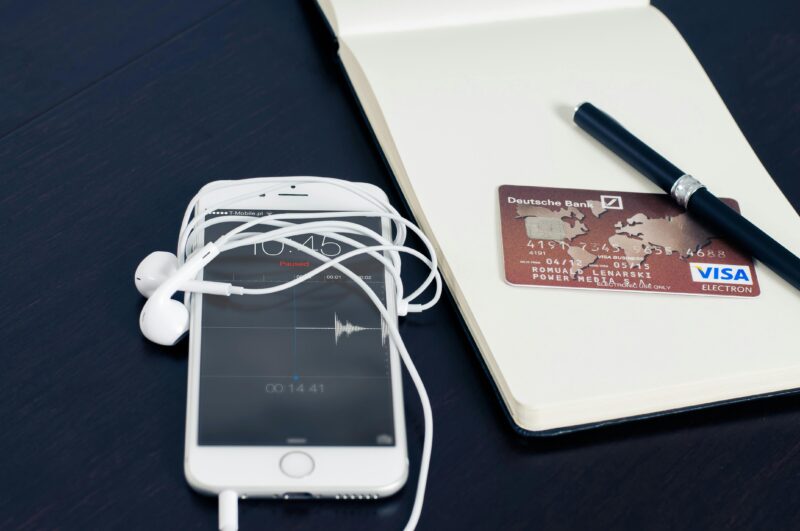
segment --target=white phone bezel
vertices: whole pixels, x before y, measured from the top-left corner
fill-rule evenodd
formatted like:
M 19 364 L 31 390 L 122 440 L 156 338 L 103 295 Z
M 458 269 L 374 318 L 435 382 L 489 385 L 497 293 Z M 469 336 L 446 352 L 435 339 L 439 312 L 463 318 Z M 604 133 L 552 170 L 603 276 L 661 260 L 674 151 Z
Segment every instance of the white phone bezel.
M 215 494 L 230 488 L 240 495 L 260 497 L 282 497 L 286 494 L 319 497 L 352 496 L 387 496 L 396 492 L 405 484 L 408 474 L 408 463 L 400 360 L 394 344 L 390 349 L 390 360 L 395 438 L 394 446 L 244 446 L 201 446 L 197 444 L 200 343 L 202 296 L 193 295 L 189 347 L 185 459 L 184 468 L 186 479 L 194 489 L 207 494 Z M 306 183 L 278 192 L 306 195 L 279 195 L 275 192 L 238 202 L 231 209 L 349 211 L 374 210 L 374 206 L 345 189 L 322 183 Z M 301 478 L 289 477 L 280 470 L 280 460 L 287 452 L 302 451 L 312 457 L 314 464 L 313 473 Z M 230 198 L 265 189 L 265 183 L 209 191 L 198 204 L 197 212 Z M 394 284 L 388 272 L 386 278 L 388 308 L 396 321 Z M 374 186 L 361 184 L 363 190 L 385 201 L 385 192 Z M 386 237 L 391 233 L 391 223 L 384 219 L 383 232 Z

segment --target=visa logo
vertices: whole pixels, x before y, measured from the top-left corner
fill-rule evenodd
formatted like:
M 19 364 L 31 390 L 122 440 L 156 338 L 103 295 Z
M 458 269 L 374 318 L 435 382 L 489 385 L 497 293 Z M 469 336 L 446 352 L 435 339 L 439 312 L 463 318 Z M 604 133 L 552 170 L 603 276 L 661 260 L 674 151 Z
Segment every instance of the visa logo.
M 749 266 L 701 263 L 689 263 L 692 279 L 695 282 L 721 283 L 728 284 L 741 284 L 752 285 L 752 275 Z

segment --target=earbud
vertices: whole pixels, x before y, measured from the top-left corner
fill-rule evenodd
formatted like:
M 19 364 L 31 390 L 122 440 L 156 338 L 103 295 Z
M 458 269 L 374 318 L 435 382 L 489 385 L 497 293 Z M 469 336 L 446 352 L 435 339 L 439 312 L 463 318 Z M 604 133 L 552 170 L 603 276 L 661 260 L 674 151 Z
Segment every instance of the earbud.
M 212 242 L 205 246 L 189 258 L 186 263 L 164 279 L 152 293 L 145 304 L 140 315 L 140 328 L 144 336 L 153 342 L 163 345 L 173 345 L 178 342 L 189 329 L 189 311 L 184 304 L 171 297 L 196 276 L 200 270 L 218 255 L 220 251 Z M 170 254 L 156 252 L 147 257 L 140 266 L 146 265 L 145 270 L 150 274 L 140 277 L 149 280 L 143 282 L 144 287 L 152 287 L 147 282 L 157 277 L 157 273 L 169 265 L 169 258 L 163 256 Z M 139 286 L 139 277 L 137 273 L 137 289 Z M 147 260 L 156 254 L 152 261 Z
M 145 305 L 140 315 L 140 328 L 144 336 L 151 341 L 161 345 L 169 346 L 174 345 L 189 331 L 189 312 L 182 302 L 169 298 L 160 298 L 155 302 L 151 297 Z
M 145 297 L 150 297 L 163 282 L 175 274 L 178 269 L 178 259 L 174 254 L 162 251 L 156 251 L 144 258 L 137 268 L 135 274 L 135 284 L 138 291 Z M 201 281 L 190 279 L 181 284 L 177 291 L 187 291 L 197 293 L 220 295 L 229 295 L 238 293 L 237 289 L 229 283 L 205 281 Z
M 172 253 L 161 251 L 155 251 L 150 254 L 141 261 L 135 272 L 135 284 L 138 291 L 145 297 L 150 297 L 163 282 L 177 271 L 178 261 L 176 256 Z

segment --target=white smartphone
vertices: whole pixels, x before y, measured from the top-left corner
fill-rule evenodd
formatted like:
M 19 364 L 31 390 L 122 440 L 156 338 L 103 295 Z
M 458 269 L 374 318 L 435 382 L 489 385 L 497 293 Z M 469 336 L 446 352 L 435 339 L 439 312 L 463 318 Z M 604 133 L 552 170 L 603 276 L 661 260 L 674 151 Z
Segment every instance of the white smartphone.
M 377 309 L 357 285 L 334 268 L 291 289 L 270 295 L 220 296 L 194 296 L 192 301 L 185 455 L 185 475 L 192 488 L 212 495 L 231 488 L 241 496 L 288 498 L 375 498 L 393 494 L 404 485 L 408 474 L 407 450 L 399 358 Z M 206 267 L 202 278 L 253 287 L 282 283 L 317 266 L 319 262 L 300 251 L 275 241 L 224 252 Z M 284 212 L 373 210 L 366 201 L 345 190 L 325 183 L 309 183 L 245 200 L 209 213 L 207 217 L 238 213 L 253 216 Z M 343 263 L 366 281 L 393 312 L 395 307 L 393 281 L 379 261 L 362 254 Z M 352 248 L 340 242 L 316 234 L 292 238 L 332 258 Z M 206 193 L 198 207 L 198 212 L 265 186 L 256 184 Z M 379 218 L 346 218 L 375 230 L 390 238 L 391 224 Z M 209 243 L 238 224 L 222 223 L 207 227 L 202 239 Z M 375 186 L 362 185 L 365 192 L 385 200 L 385 194 Z M 360 235 L 352 238 L 366 242 Z

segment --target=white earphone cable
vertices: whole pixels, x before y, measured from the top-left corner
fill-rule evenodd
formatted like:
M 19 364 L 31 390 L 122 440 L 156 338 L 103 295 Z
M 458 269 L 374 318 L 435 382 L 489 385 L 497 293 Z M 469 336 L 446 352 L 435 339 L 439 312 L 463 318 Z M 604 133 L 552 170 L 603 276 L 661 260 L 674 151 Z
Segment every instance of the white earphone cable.
M 219 223 L 238 222 L 238 226 L 221 237 L 216 242 L 220 252 L 246 246 L 276 241 L 305 253 L 321 262 L 316 268 L 290 281 L 267 288 L 252 288 L 236 287 L 238 292 L 249 295 L 273 293 L 284 290 L 301 283 L 329 268 L 335 268 L 359 286 L 376 307 L 386 325 L 391 340 L 398 352 L 420 397 L 424 421 L 424 433 L 420 470 L 413 508 L 405 529 L 409 531 L 415 528 L 421 515 L 432 451 L 433 429 L 432 409 L 426 389 L 401 337 L 395 314 L 386 307 L 372 288 L 361 277 L 341 263 L 355 256 L 365 254 L 381 262 L 395 282 L 397 313 L 403 315 L 410 311 L 420 312 L 431 307 L 441 296 L 442 284 L 435 251 L 432 244 L 420 229 L 405 219 L 389 204 L 351 183 L 335 179 L 315 177 L 287 177 L 283 178 L 258 178 L 235 181 L 220 181 L 204 186 L 189 203 L 180 230 L 177 255 L 181 265 L 192 251 L 196 234 L 203 232 L 206 227 Z M 323 183 L 347 190 L 375 207 L 377 211 L 337 212 L 285 213 L 259 217 L 235 215 L 223 215 L 207 219 L 205 214 L 256 196 L 270 193 L 288 186 L 308 183 Z M 410 254 L 431 270 L 424 281 L 408 296 L 404 296 L 403 284 L 400 275 L 401 264 L 400 254 Z M 303 234 L 319 234 L 349 245 L 354 249 L 333 258 L 288 238 Z M 228 490 L 220 493 L 220 530 L 233 531 L 238 527 L 236 503 L 237 493 Z M 230 197 L 198 212 L 197 207 L 205 192 L 264 183 L 264 188 Z M 352 218 L 357 217 L 377 217 L 390 220 L 395 228 L 395 236 L 391 241 L 365 226 L 334 218 Z M 414 232 L 426 248 L 428 256 L 404 245 L 407 230 Z M 432 283 L 435 289 L 433 296 L 424 304 L 412 304 Z M 366 236 L 377 243 L 368 245 L 349 237 L 344 234 Z M 264 232 L 246 232 L 259 224 L 277 227 Z M 190 301 L 188 291 L 184 303 Z
M 391 338 L 414 384 L 420 398 L 423 410 L 424 430 L 423 445 L 419 476 L 412 513 L 405 527 L 406 531 L 414 530 L 421 516 L 432 450 L 433 427 L 432 410 L 426 389 L 400 335 L 396 320 L 371 288 L 357 275 L 353 271 L 338 263 L 357 254 L 364 254 L 369 248 L 357 249 L 335 259 L 331 259 L 309 248 L 286 238 L 285 243 L 294 245 L 297 249 L 325 262 L 321 266 L 301 277 L 274 287 L 258 289 L 246 289 L 245 294 L 258 294 L 273 293 L 287 289 L 304 281 L 323 270 L 334 266 L 361 287 L 379 311 L 387 327 Z M 425 257 L 413 249 L 399 246 L 371 246 L 375 250 L 388 250 L 393 249 Z M 440 294 L 440 282 L 437 282 L 437 291 L 433 303 Z M 230 244 L 232 249 L 236 244 Z

